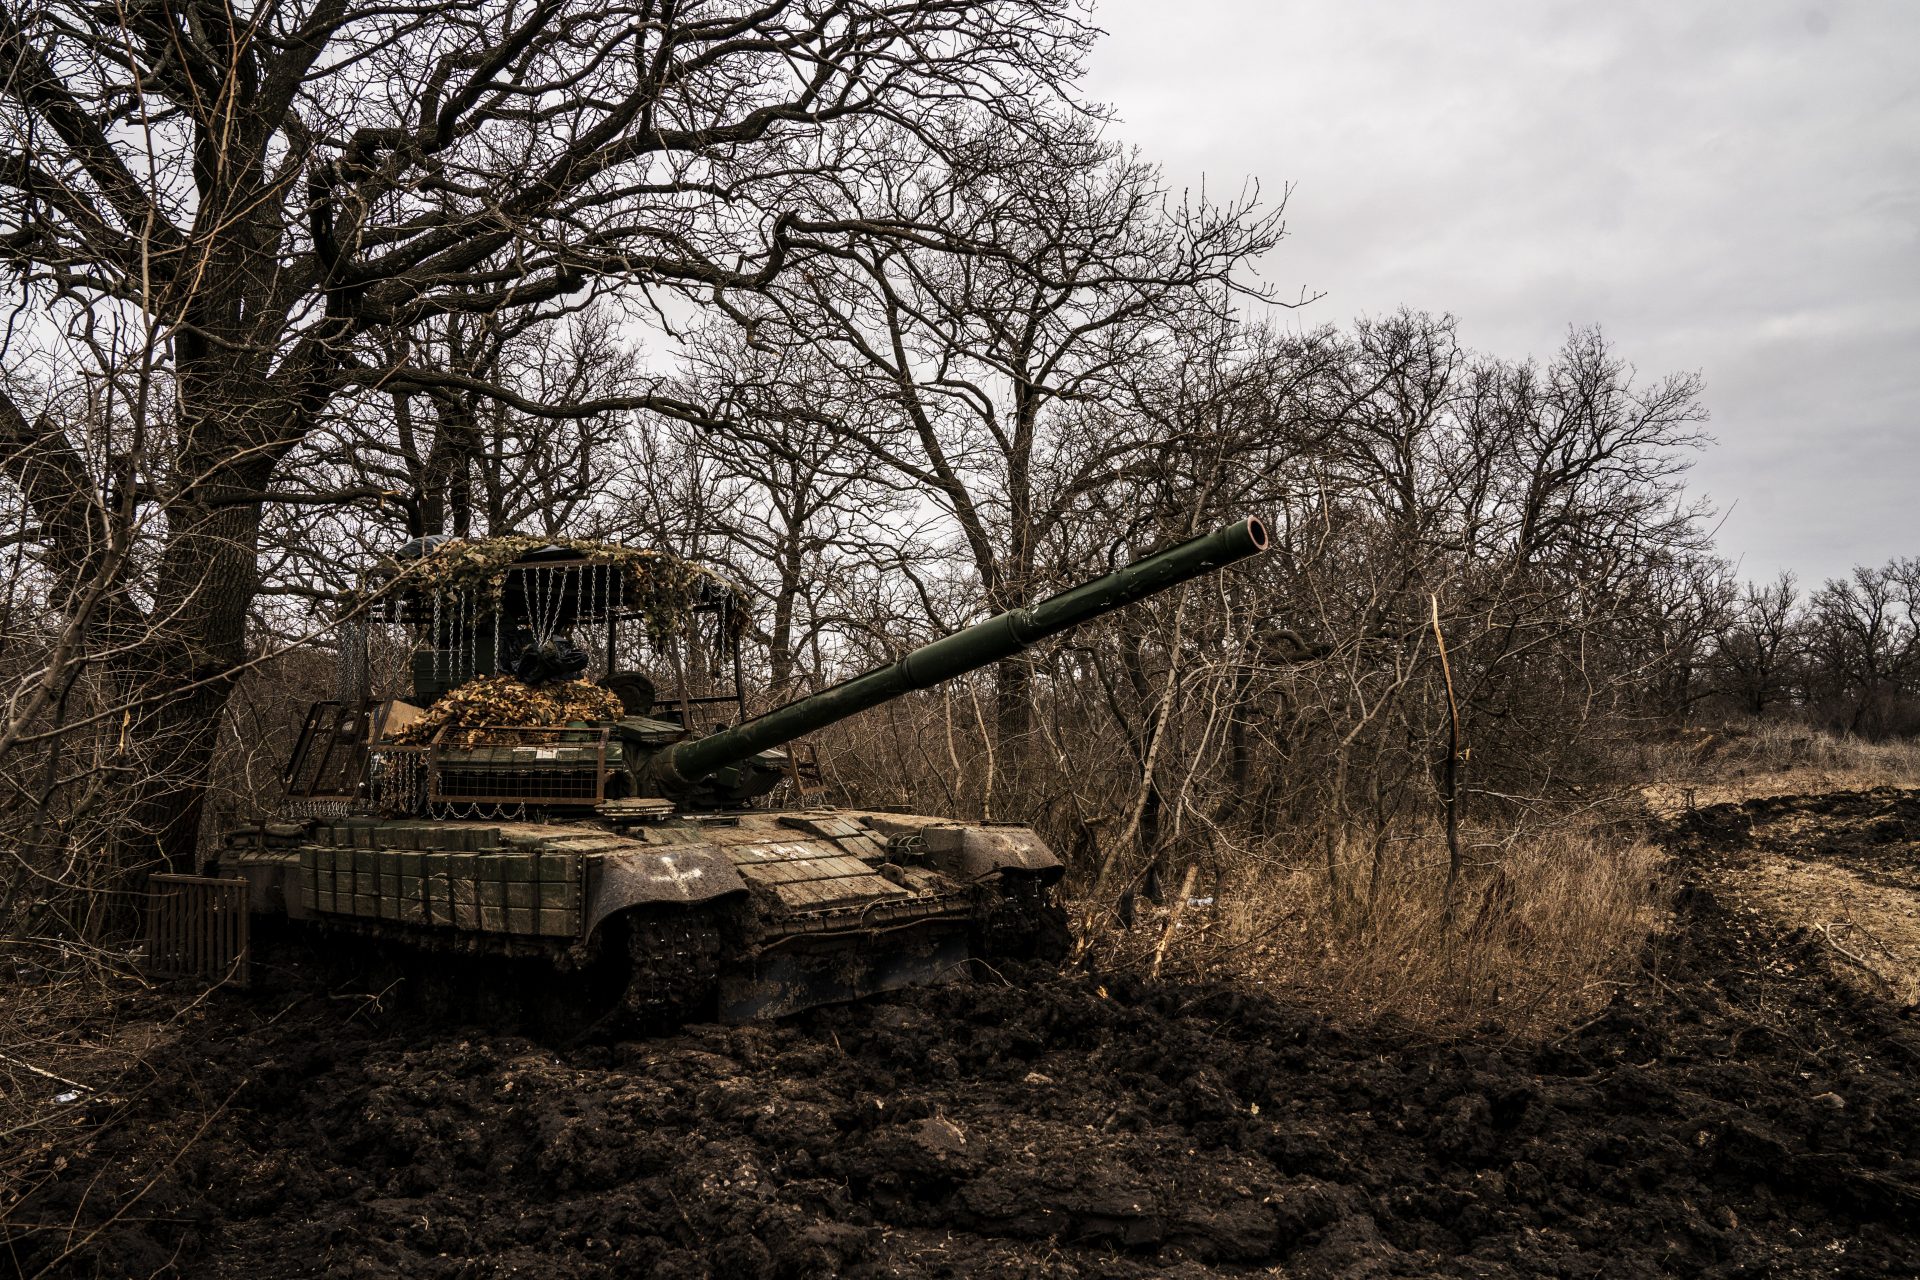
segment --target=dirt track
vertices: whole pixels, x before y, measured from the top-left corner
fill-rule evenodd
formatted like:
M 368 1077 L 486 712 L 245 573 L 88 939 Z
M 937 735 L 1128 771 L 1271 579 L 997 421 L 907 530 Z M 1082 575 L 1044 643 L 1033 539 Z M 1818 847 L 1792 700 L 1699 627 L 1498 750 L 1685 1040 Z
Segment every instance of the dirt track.
M 344 1000 L 222 1001 L 156 1057 L 157 1075 L 92 1147 L 17 1211 L 0 1264 L 32 1272 L 97 1228 L 58 1274 L 226 1276 L 1125 1276 L 1142 1274 L 1912 1276 L 1920 1272 L 1920 1021 L 1831 974 L 1824 942 L 1772 924 L 1713 891 L 1718 867 L 1751 856 L 1789 809 L 1707 809 L 1682 821 L 1672 840 L 1686 879 L 1676 929 L 1601 1018 L 1549 1045 L 1420 1044 L 1390 1028 L 1340 1031 L 1306 1012 L 1221 988 L 1065 979 L 948 988 L 753 1029 L 698 1028 L 658 1041 L 555 1048 L 526 1038 L 434 1029 L 405 1014 L 349 1016 Z M 1878 793 L 1791 808 L 1802 847 L 1889 863 L 1920 834 L 1920 794 Z

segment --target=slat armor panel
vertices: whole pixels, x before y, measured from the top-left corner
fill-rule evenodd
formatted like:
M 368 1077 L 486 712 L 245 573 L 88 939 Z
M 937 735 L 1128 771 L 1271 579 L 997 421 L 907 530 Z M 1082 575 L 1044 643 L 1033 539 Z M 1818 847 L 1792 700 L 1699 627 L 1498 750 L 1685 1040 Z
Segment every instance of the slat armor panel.
M 196 977 L 215 982 L 231 980 L 243 986 L 249 982 L 249 939 L 248 882 L 244 879 L 219 879 L 187 875 L 153 874 L 148 881 L 146 969 L 155 975 Z

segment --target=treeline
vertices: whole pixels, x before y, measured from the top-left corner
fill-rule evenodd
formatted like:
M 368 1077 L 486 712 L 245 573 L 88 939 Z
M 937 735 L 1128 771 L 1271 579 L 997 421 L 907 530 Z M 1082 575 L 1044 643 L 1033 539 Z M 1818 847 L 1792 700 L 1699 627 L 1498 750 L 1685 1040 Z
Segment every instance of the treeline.
M 1725 585 L 1717 605 L 1720 618 L 1702 658 L 1703 700 L 1710 709 L 1768 717 L 1790 716 L 1830 731 L 1875 739 L 1920 736 L 1920 559 L 1896 558 L 1879 567 L 1856 566 L 1848 577 L 1828 580 L 1816 590 L 1803 593 L 1791 572 L 1767 584 Z

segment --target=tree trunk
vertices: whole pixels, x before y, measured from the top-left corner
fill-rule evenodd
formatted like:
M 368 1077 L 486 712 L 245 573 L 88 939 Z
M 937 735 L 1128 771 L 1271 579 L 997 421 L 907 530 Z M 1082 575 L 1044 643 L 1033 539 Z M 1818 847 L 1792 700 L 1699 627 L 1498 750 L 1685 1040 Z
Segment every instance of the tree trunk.
M 152 603 L 141 634 L 108 660 L 108 669 L 129 707 L 120 753 L 133 770 L 125 818 L 114 842 L 119 870 L 150 865 L 156 855 L 172 870 L 191 869 L 196 859 L 203 797 L 226 703 L 246 659 L 248 616 L 256 592 L 263 495 L 282 456 L 302 437 L 319 397 L 314 372 L 326 361 L 324 341 L 311 338 L 270 373 L 273 351 L 241 321 L 248 278 L 237 269 L 230 276 L 212 278 L 188 310 L 198 329 L 175 344 L 179 383 L 178 438 L 168 477 L 174 487 L 166 506 L 167 532 L 154 573 Z
M 222 505 L 210 494 L 210 500 L 176 513 L 176 530 L 163 552 L 153 613 L 147 634 L 113 662 L 118 685 L 133 708 L 124 727 L 122 752 L 134 770 L 132 788 L 117 844 L 117 864 L 125 870 L 151 863 L 156 855 L 172 870 L 192 870 L 197 852 L 201 807 L 221 718 L 246 652 L 246 617 L 254 595 L 260 507 L 256 501 Z
M 769 669 L 771 694 L 778 701 L 792 696 L 790 687 L 796 660 L 793 631 L 797 600 L 805 566 L 803 552 L 804 526 L 789 522 L 780 549 L 779 571 L 780 576 L 773 602 L 772 622 L 769 637 Z

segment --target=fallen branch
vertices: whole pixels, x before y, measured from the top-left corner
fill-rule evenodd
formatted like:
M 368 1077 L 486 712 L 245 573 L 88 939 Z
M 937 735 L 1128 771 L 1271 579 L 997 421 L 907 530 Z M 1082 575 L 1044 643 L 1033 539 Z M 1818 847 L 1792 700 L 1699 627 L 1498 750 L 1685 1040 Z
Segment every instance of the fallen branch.
M 66 1078 L 4 1053 L 0 1053 L 0 1061 L 20 1068 L 42 1077 L 84 1092 L 94 1092 L 93 1087 Z
M 1843 946 L 1833 936 L 1830 925 L 1826 923 L 1816 923 L 1814 927 L 1826 940 L 1831 947 L 1842 956 L 1853 963 L 1890 991 L 1894 985 L 1866 959 Z

